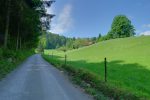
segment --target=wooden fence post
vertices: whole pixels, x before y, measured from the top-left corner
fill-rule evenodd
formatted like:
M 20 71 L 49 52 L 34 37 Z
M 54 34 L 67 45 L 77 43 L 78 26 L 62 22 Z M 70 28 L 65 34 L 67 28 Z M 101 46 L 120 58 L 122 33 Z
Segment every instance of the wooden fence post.
M 105 57 L 104 61 L 105 71 L 105 82 L 107 82 L 107 59 Z
M 52 53 L 52 59 L 53 57 L 53 51 Z
M 65 53 L 65 67 L 67 63 L 67 55 Z

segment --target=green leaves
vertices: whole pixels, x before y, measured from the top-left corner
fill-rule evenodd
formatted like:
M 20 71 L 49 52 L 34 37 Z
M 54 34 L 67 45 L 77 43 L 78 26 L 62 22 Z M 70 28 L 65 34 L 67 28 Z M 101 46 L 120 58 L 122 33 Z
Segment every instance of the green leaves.
M 108 37 L 111 38 L 120 38 L 129 37 L 135 35 L 135 31 L 134 33 L 135 30 L 133 25 L 132 25 L 130 20 L 124 15 L 119 15 L 115 17 L 111 26 L 111 29 L 108 33 Z
M 7 27 L 8 33 L 7 39 L 6 39 L 8 42 L 8 48 L 13 49 L 15 49 L 16 48 L 18 44 L 17 41 L 19 41 L 20 46 L 21 44 L 20 48 L 32 48 L 36 46 L 39 34 L 41 31 L 41 27 L 40 16 L 40 12 L 36 11 L 36 8 L 41 7 L 42 1 L 40 0 L 12 0 L 11 4 L 10 5 L 10 11 L 9 17 L 10 19 L 8 23 L 7 24 L 9 24 L 9 27 Z M 0 3 L 0 13 L 1 11 L 0 18 L 0 46 L 3 46 L 4 38 L 4 34 L 6 34 L 5 30 L 6 30 L 6 22 L 8 19 L 7 9 L 8 7 L 8 0 L 1 0 Z

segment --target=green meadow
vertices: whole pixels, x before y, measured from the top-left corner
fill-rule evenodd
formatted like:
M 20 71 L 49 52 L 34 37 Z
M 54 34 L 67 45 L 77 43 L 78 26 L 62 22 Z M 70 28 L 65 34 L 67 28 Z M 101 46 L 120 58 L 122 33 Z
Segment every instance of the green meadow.
M 104 80 L 104 59 L 106 56 L 107 60 L 108 78 L 108 83 L 114 86 L 131 92 L 138 96 L 145 96 L 149 98 L 150 98 L 150 36 L 143 36 L 139 37 L 134 37 L 126 38 L 114 39 L 101 42 L 97 43 L 93 45 L 73 50 L 69 51 L 66 52 L 67 58 L 67 64 L 72 66 L 76 68 L 81 68 L 89 71 L 97 75 L 98 75 L 101 80 Z M 55 59 L 55 61 L 62 62 L 64 61 L 64 52 L 56 50 L 45 50 L 45 54 L 49 54 L 52 59 Z

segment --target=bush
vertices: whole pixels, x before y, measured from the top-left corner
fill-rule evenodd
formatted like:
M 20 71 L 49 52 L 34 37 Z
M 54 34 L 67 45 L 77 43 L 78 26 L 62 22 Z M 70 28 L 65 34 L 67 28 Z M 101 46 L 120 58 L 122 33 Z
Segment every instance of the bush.
M 6 76 L 4 75 L 6 75 L 17 67 L 18 64 L 20 63 L 29 56 L 33 54 L 34 53 L 33 50 L 20 50 L 16 51 L 14 50 L 0 49 L 0 79 L 4 77 Z
M 16 52 L 13 51 L 15 50 L 11 50 L 5 49 L 2 51 L 2 56 L 5 58 L 15 57 L 16 56 Z

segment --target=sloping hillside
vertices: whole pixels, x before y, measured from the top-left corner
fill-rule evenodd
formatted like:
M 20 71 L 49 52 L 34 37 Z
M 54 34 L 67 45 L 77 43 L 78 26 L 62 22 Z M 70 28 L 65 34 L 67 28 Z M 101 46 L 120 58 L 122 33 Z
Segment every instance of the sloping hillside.
M 119 39 L 110 40 L 101 42 L 90 46 L 70 51 L 67 52 L 67 56 L 68 64 L 69 64 L 77 68 L 83 68 L 92 72 L 96 74 L 97 76 L 98 74 L 103 81 L 104 78 L 104 58 L 106 57 L 108 61 L 108 83 L 110 83 L 113 85 L 129 90 L 134 93 L 141 96 L 146 96 L 150 97 L 150 36 L 142 36 L 140 37 L 134 37 Z M 53 51 L 54 57 L 59 60 L 63 60 L 64 58 L 63 59 L 64 54 L 57 51 Z M 52 51 L 47 51 L 51 54 Z

